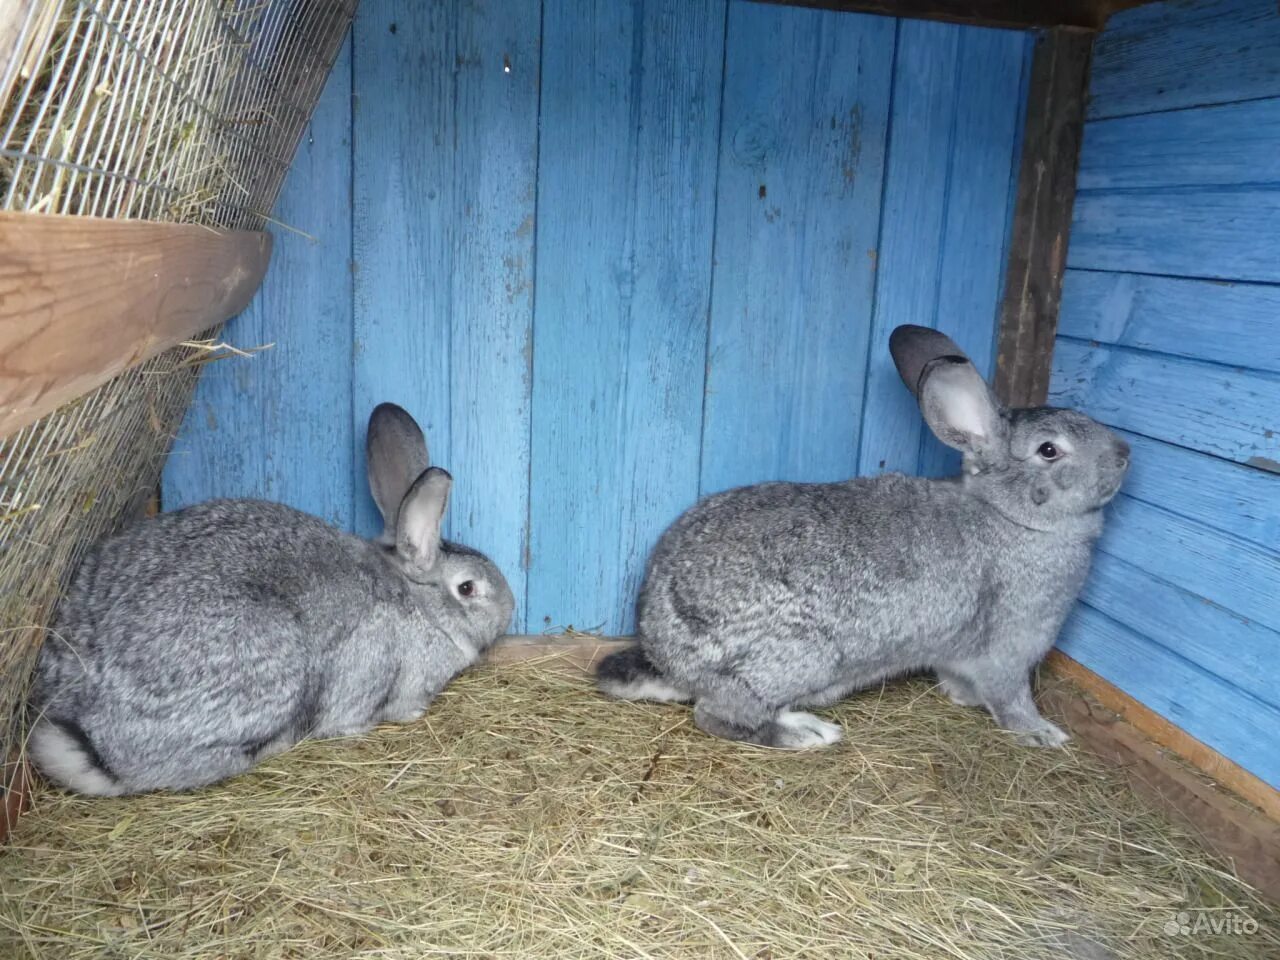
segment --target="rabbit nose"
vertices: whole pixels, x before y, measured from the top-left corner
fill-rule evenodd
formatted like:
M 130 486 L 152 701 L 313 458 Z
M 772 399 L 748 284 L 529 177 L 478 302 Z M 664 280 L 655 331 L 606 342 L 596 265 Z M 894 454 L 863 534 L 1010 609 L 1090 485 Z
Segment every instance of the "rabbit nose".
M 1125 441 L 1118 438 L 1115 442 L 1115 452 L 1117 463 L 1121 466 L 1127 466 L 1130 458 L 1130 445 Z

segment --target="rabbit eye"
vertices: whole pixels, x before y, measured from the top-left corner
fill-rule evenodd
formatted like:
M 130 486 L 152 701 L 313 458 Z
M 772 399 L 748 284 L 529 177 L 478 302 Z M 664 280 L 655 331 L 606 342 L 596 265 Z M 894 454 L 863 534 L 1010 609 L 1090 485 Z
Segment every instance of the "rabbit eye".
M 1040 445 L 1037 451 L 1040 457 L 1047 461 L 1052 461 L 1058 459 L 1060 455 L 1059 449 L 1052 442 L 1045 442 Z
M 475 582 L 472 580 L 467 580 L 459 584 L 457 589 L 460 595 L 464 597 L 468 597 L 472 596 L 475 590 Z

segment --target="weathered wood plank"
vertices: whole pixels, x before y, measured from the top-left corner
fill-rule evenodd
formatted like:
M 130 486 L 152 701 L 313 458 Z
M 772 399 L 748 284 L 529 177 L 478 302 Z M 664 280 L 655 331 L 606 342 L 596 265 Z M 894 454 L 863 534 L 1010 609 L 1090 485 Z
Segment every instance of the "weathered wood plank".
M 1280 186 L 1265 185 L 1253 187 L 1210 187 L 1114 192 L 1081 192 L 1076 199 L 1068 265 L 1075 268 L 1241 281 L 1280 282 L 1280 236 L 1274 226 L 1280 219 Z
M 1067 270 L 1058 333 L 1079 339 L 1181 356 L 1192 359 L 1280 373 L 1280 286 L 1212 281 L 1096 271 Z
M 768 479 L 833 480 L 854 475 L 863 394 L 894 44 L 893 21 L 737 2 L 730 7 L 719 182 L 714 284 L 701 479 L 703 493 Z
M 0 435 L 7 435 L 138 363 L 242 311 L 263 280 L 271 250 L 271 236 L 259 232 L 214 230 L 198 226 L 2 212 L 0 216 Z
M 1280 630 L 1280 561 L 1273 549 L 1253 544 L 1122 494 L 1110 505 L 1107 527 L 1099 543 L 1099 549 L 1169 582 L 1273 630 Z
M 892 104 L 891 135 L 883 195 L 883 210 L 876 260 L 876 282 L 857 473 L 918 472 L 924 428 L 915 399 L 905 390 L 887 349 L 890 333 L 899 324 L 937 326 L 939 285 L 942 269 L 947 195 L 959 92 L 957 82 L 962 30 L 948 25 L 905 21 L 899 25 Z M 1010 161 L 1007 157 L 1004 174 L 1007 185 Z
M 946 333 L 973 359 L 984 376 L 991 376 L 996 346 L 996 327 L 1005 270 L 1018 163 L 1025 68 L 1029 67 L 1033 38 L 1014 32 L 962 29 L 956 84 L 958 91 L 953 132 L 941 261 L 937 290 L 936 327 Z M 960 456 L 922 428 L 919 472 L 927 476 L 955 475 L 960 471 Z
M 994 387 L 1003 402 L 1015 408 L 1042 405 L 1048 391 L 1063 272 L 1072 235 L 1072 215 L 1092 38 L 1056 29 L 1038 38 L 1032 67 L 1008 265 L 1001 308 Z
M 162 475 L 163 506 L 168 511 L 218 496 L 259 497 L 282 501 L 349 530 L 352 523 L 351 341 L 350 72 L 349 49 L 345 47 L 319 100 L 283 188 L 274 216 L 308 233 L 283 232 L 277 244 L 272 267 L 253 303 L 224 329 L 224 339 L 242 348 L 275 344 L 247 358 L 232 357 L 207 365 Z
M 647 552 L 662 529 L 696 499 L 715 205 L 715 170 L 725 18 L 724 1 L 548 0 L 544 10 L 534 358 L 529 626 L 536 630 L 550 624 L 619 633 L 632 621 L 635 591 Z
M 1274 0 L 1207 0 L 1194 3 L 1157 3 L 1114 15 L 1097 41 L 1089 107 L 1090 119 L 1280 96 L 1280 13 Z
M 1234 686 L 1277 708 L 1280 704 L 1280 633 L 1210 602 L 1200 594 L 1162 580 L 1158 570 L 1155 575 L 1099 550 L 1081 597 L 1089 606 L 1140 634 L 1155 639 L 1162 646 Z
M 1116 347 L 1098 346 L 1065 337 L 1058 339 L 1054 360 L 1052 401 L 1057 405 L 1079 408 L 1104 423 L 1175 444 L 1266 469 L 1280 469 L 1280 379 L 1276 375 Z
M 1127 495 L 1205 525 L 1251 542 L 1263 548 L 1272 548 L 1280 542 L 1280 477 L 1275 474 L 1121 430 L 1132 449 L 1131 467 L 1123 488 Z
M 1273 788 L 1280 788 L 1280 743 L 1273 733 L 1280 728 L 1280 710 L 1260 701 L 1216 677 L 1151 640 L 1084 605 L 1079 605 L 1068 620 L 1057 644 L 1061 650 L 1200 741 L 1246 769 Z
M 1019 0 L 763 0 L 763 2 L 846 12 L 879 14 L 893 17 L 914 18 L 988 27 L 1028 28 L 1066 26 L 1085 31 L 1100 30 L 1110 13 L 1148 0 L 1039 0 L 1029 3 Z
M 1062 721 L 1085 746 L 1121 767 L 1135 790 L 1193 830 L 1207 848 L 1231 862 L 1239 876 L 1270 898 L 1280 898 L 1280 830 L 1275 821 L 1280 805 L 1280 793 L 1171 725 L 1066 656 L 1055 653 L 1052 669 L 1087 690 L 1087 695 L 1054 677 L 1042 686 L 1041 703 L 1049 714 Z M 1171 748 L 1262 809 L 1270 819 L 1204 779 L 1162 751 L 1161 747 Z
M 1280 183 L 1280 96 L 1270 99 L 1087 122 L 1077 185 L 1079 189 L 1149 189 L 1179 186 L 1205 186 Z
M 456 479 L 445 534 L 487 553 L 505 574 L 517 598 L 516 628 L 523 628 L 528 517 L 530 384 L 540 42 L 540 5 L 508 0 L 477 4 L 455 1 L 427 4 L 395 0 L 361 6 L 355 27 L 355 141 L 354 244 L 356 260 L 353 430 L 357 530 L 368 535 L 381 527 L 364 479 L 363 437 L 368 413 L 381 401 L 397 402 L 413 413 L 424 429 L 433 460 L 452 471 Z

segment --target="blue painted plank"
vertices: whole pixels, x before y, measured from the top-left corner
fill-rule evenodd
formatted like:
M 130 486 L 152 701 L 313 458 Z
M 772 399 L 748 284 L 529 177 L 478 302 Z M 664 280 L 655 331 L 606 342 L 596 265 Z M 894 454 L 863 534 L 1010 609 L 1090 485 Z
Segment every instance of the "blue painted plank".
M 1280 97 L 1263 100 L 1088 122 L 1077 177 L 1077 189 L 1146 188 L 1280 183 Z
M 1280 742 L 1274 734 L 1280 727 L 1280 711 L 1210 674 L 1148 638 L 1142 636 L 1085 605 L 1078 605 L 1065 626 L 1058 645 L 1064 652 L 1195 737 L 1275 787 L 1280 787 Z
M 1274 549 L 1280 542 L 1280 475 L 1260 470 L 1121 430 L 1132 449 L 1131 469 L 1123 487 L 1127 495 L 1266 548 Z
M 381 527 L 364 479 L 363 436 L 368 414 L 377 403 L 390 399 L 407 407 L 424 427 L 433 460 L 456 476 L 445 534 L 487 553 L 506 575 L 517 598 L 515 629 L 525 625 L 532 319 L 540 12 L 537 6 L 515 0 L 429 4 L 388 1 L 361 5 L 356 26 L 355 208 L 354 239 L 359 265 L 355 288 L 354 426 L 356 443 L 353 481 L 359 527 L 368 534 Z
M 1020 158 L 1018 119 L 1022 111 L 1023 63 L 1029 36 L 1019 32 L 961 27 L 955 115 L 937 293 L 936 327 L 951 336 L 986 376 L 992 371 L 998 311 L 1005 271 L 1005 253 L 1011 219 L 1011 183 L 1015 178 Z M 960 470 L 960 455 L 938 441 L 926 428 L 922 430 L 919 471 L 926 476 L 954 475 Z
M 351 470 L 350 363 L 351 338 L 350 49 L 343 49 L 298 149 L 274 214 L 279 221 L 306 232 L 313 240 L 291 231 L 276 231 L 274 254 L 262 288 L 247 310 L 224 328 L 223 339 L 244 349 L 274 342 L 274 347 L 247 358 L 234 357 L 207 365 L 163 473 L 161 498 L 167 511 L 219 496 L 261 497 L 284 502 L 348 529 L 352 525 L 350 477 Z
M 703 493 L 770 479 L 830 480 L 852 476 L 856 470 L 890 90 L 895 24 L 890 19 L 738 2 L 730 4 L 719 178 L 716 254 L 701 480 Z
M 1098 549 L 1270 629 L 1280 631 L 1280 558 L 1272 547 L 1259 546 L 1122 494 L 1108 508 L 1109 517 Z
M 1154 351 L 1223 364 L 1280 373 L 1280 286 L 1212 281 L 1094 271 L 1070 270 L 1065 272 L 1058 332 L 1075 338 Z
M 614 633 L 631 629 L 635 591 L 646 555 L 656 537 L 696 496 L 715 201 L 716 152 L 725 18 L 724 0 L 625 2 L 614 0 L 547 0 L 545 7 L 537 245 L 537 294 L 534 354 L 529 620 L 531 630 L 568 625 Z
M 1150 4 L 1116 14 L 1095 42 L 1092 61 L 1088 115 L 1091 119 L 1253 99 L 1280 95 L 1280 16 L 1274 0 L 1214 0 L 1210 2 Z
M 894 74 L 891 128 L 877 261 L 875 295 L 857 469 L 860 476 L 886 472 L 916 473 L 925 429 L 915 401 L 902 384 L 888 352 L 889 334 L 900 323 L 936 326 L 951 142 L 956 123 L 961 29 L 952 25 L 903 19 L 900 23 Z
M 1280 236 L 1275 227 L 1280 221 L 1280 185 L 1258 187 L 1167 189 L 1153 191 L 1079 192 L 1075 201 L 1068 259 L 1068 267 L 1244 281 L 1280 282 Z
M 1054 354 L 1050 398 L 1055 405 L 1078 408 L 1107 424 L 1220 457 L 1264 467 L 1280 459 L 1280 375 L 1247 370 L 1123 348 L 1095 345 L 1059 336 Z
M 1280 633 L 1210 602 L 1194 592 L 1176 586 L 1099 550 L 1080 599 L 1091 607 L 1238 688 L 1274 707 L 1280 704 Z

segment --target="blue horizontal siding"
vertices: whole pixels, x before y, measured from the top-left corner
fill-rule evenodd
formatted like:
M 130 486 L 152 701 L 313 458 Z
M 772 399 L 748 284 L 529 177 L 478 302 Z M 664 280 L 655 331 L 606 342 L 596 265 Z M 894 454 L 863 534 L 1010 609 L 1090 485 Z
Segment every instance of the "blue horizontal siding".
M 1124 432 L 1133 447 L 1133 464 L 1122 495 L 1113 503 L 1090 578 L 1059 642 L 1065 652 L 1271 785 L 1280 785 L 1280 540 L 1280 10 L 1269 0 L 1154 3 L 1116 14 L 1095 44 L 1089 106 L 1051 387 L 1052 402 L 1079 407 Z
M 1113 16 L 1093 47 L 1088 115 L 1092 119 L 1280 96 L 1280 20 L 1274 0 L 1221 0 L 1145 4 Z
M 1280 790 L 1280 750 L 1276 746 L 1275 731 L 1280 728 L 1280 710 L 1264 702 L 1162 646 L 1157 640 L 1119 624 L 1086 604 L 1079 604 L 1064 627 L 1059 645 L 1063 651 L 1171 722 Z
M 1100 271 L 1067 270 L 1064 279 L 1058 333 L 1073 338 L 1179 356 L 1280 374 L 1280 285 L 1223 282 Z

